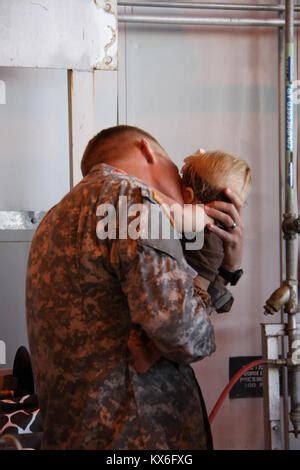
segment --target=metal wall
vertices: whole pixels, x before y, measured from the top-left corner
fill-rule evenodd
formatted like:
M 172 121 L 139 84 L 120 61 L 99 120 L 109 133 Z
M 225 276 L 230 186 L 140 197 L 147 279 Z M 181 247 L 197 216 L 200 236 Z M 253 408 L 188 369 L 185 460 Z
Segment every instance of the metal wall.
M 0 67 L 0 79 L 6 84 L 6 104 L 0 105 L 0 211 L 45 211 L 55 204 L 69 189 L 68 97 L 67 88 L 67 75 L 66 71 L 7 68 Z M 0 230 L 0 339 L 6 343 L 7 363 L 4 367 L 11 366 L 17 347 L 27 343 L 25 316 L 25 276 L 30 236 L 28 236 L 29 231 L 18 231 Z
M 209 411 L 229 378 L 229 357 L 261 355 L 260 322 L 266 321 L 263 312 L 264 301 L 280 282 L 279 249 L 279 201 L 277 79 L 278 56 L 277 30 L 264 29 L 133 25 L 126 25 L 120 30 L 119 107 L 121 121 L 140 126 L 151 132 L 159 139 L 180 167 L 184 156 L 201 147 L 208 149 L 221 148 L 237 154 L 246 159 L 252 167 L 254 184 L 253 191 L 244 213 L 246 228 L 243 266 L 245 274 L 238 286 L 232 289 L 236 300 L 231 313 L 214 317 L 217 345 L 217 352 L 210 358 L 194 365 Z M 216 449 L 264 449 L 262 398 L 227 400 L 212 426 Z M 176 14 L 160 9 L 157 13 Z M 134 7 L 134 13 L 146 13 Z M 127 13 L 133 11 L 127 7 Z
M 75 184 L 81 179 L 80 164 L 81 157 L 88 140 L 102 128 L 117 124 L 117 72 L 112 70 L 91 72 L 77 71 L 70 74 L 65 70 L 0 67 L 0 81 L 5 84 L 6 94 L 5 104 L 0 104 L 0 300 L 0 341 L 6 342 L 7 362 L 0 367 L 11 367 L 16 350 L 22 344 L 27 344 L 27 338 L 25 318 L 25 285 L 26 267 L 31 235 L 31 230 L 1 230 L 2 211 L 46 211 L 60 200 L 69 190 L 71 184 Z
M 6 83 L 6 104 L 0 106 L 0 210 L 46 210 L 58 201 L 69 188 L 68 114 L 67 109 L 68 98 L 67 89 L 67 73 L 62 70 L 47 70 L 6 68 L 0 67 L 0 79 Z

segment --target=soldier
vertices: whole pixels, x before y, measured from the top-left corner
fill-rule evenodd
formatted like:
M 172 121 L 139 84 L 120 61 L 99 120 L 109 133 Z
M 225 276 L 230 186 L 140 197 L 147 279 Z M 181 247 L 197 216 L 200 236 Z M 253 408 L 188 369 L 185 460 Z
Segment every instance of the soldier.
M 207 292 L 194 286 L 198 273 L 185 261 L 180 240 L 172 236 L 170 240 L 145 238 L 120 237 L 119 217 L 114 220 L 117 237 L 99 237 L 99 207 L 113 207 L 118 216 L 120 198 L 125 196 L 128 206 L 139 204 L 155 207 L 161 214 L 165 223 L 171 224 L 155 196 L 155 190 L 182 205 L 181 182 L 177 168 L 157 141 L 145 131 L 129 126 L 118 126 L 101 132 L 89 142 L 82 160 L 83 180 L 46 214 L 35 234 L 30 251 L 27 280 L 27 320 L 30 346 L 44 429 L 42 449 L 207 449 L 212 447 L 211 438 L 202 396 L 190 364 L 215 352 L 214 332 L 209 316 L 212 309 Z M 207 206 L 207 213 L 227 227 L 237 226 L 235 231 L 228 231 L 212 225 L 211 230 L 218 234 L 224 242 L 226 268 L 234 272 L 241 264 L 243 230 L 238 199 L 229 191 L 228 196 L 233 203 L 217 201 Z M 137 372 L 128 342 L 131 330 L 137 326 L 145 333 L 145 343 L 151 340 L 159 352 L 158 360 L 144 373 Z

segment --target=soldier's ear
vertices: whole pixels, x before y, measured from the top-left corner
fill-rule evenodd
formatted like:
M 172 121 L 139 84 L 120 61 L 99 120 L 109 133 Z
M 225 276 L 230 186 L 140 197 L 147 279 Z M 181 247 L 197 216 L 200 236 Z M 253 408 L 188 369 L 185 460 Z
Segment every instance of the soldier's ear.
M 185 204 L 189 204 L 193 203 L 194 199 L 194 192 L 192 188 L 187 186 L 184 186 L 183 189 L 183 199 Z
M 156 161 L 156 156 L 153 148 L 148 140 L 143 138 L 140 142 L 140 148 L 144 156 L 149 164 L 154 164 Z

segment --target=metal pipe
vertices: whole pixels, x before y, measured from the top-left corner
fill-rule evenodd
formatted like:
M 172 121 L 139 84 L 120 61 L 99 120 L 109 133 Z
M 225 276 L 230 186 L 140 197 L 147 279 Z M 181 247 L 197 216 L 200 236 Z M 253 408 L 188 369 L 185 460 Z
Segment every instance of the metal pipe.
M 285 205 L 285 181 L 284 177 L 285 171 L 285 55 L 284 28 L 278 28 L 278 144 L 279 150 L 278 154 L 279 174 L 279 220 L 282 220 Z M 283 447 L 286 451 L 290 448 L 289 440 L 289 401 L 288 378 L 288 372 L 286 366 L 281 369 L 282 379 L 283 409 Z M 280 248 L 280 280 L 282 284 L 286 278 L 284 253 L 285 249 L 281 228 L 280 226 L 278 232 Z M 288 348 L 285 340 L 285 336 L 281 336 L 280 339 L 282 355 L 283 357 L 287 357 Z M 281 0 L 280 2 L 284 9 L 279 14 L 279 18 L 284 18 L 285 0 Z M 284 307 L 281 310 L 281 322 L 283 326 L 285 323 L 285 318 Z
M 289 302 L 291 293 L 289 287 L 286 285 L 282 285 L 284 286 L 279 287 L 270 297 L 266 302 L 266 305 L 264 306 L 265 312 L 265 314 L 270 314 L 272 315 L 279 311 L 283 306 Z
M 298 218 L 297 188 L 296 179 L 296 171 L 294 130 L 294 109 L 293 94 L 294 72 L 294 38 L 295 34 L 294 25 L 294 0 L 286 0 L 285 21 L 286 21 L 285 32 L 285 86 L 286 90 L 285 119 L 286 136 L 285 139 L 285 206 L 284 223 L 290 220 Z M 288 358 L 292 360 L 293 354 L 296 347 L 296 342 L 299 338 L 297 328 L 298 298 L 298 233 L 285 232 L 286 274 L 286 285 L 290 288 L 291 296 L 285 307 L 285 311 L 288 317 L 288 328 L 287 328 L 289 347 Z M 291 405 L 290 418 L 293 426 L 296 437 L 300 431 L 300 366 L 296 364 L 289 367 L 289 376 L 291 387 Z
M 176 16 L 178 17 L 144 15 L 128 15 L 118 14 L 118 21 L 121 23 L 160 24 L 173 25 L 192 25 L 196 26 L 200 25 L 205 26 L 248 26 L 271 27 L 283 27 L 285 23 L 284 20 L 278 19 L 256 19 L 234 18 L 210 18 L 188 17 Z M 300 21 L 294 21 L 295 26 L 300 26 Z
M 281 5 L 257 4 L 242 4 L 234 3 L 230 4 L 218 3 L 202 3 L 180 2 L 156 2 L 134 1 L 118 1 L 118 6 L 142 7 L 161 8 L 184 9 L 216 10 L 229 11 L 260 11 L 281 12 L 285 10 L 285 6 Z M 296 6 L 294 11 L 300 11 L 300 6 Z

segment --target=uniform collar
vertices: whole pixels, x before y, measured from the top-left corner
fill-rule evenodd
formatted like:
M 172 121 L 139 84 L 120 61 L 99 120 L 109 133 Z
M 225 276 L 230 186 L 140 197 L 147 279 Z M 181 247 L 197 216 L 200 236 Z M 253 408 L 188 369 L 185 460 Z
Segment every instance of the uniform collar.
M 174 220 L 169 210 L 167 205 L 163 203 L 163 202 L 157 193 L 155 189 L 152 188 L 145 183 L 134 176 L 129 174 L 123 170 L 113 166 L 106 163 L 100 163 L 93 166 L 90 171 L 89 174 L 99 171 L 101 171 L 105 174 L 122 174 L 132 178 L 138 183 L 141 190 L 142 196 L 148 198 L 153 203 L 160 205 L 174 227 Z
M 125 171 L 113 166 L 106 163 L 98 163 L 92 167 L 88 174 L 93 173 L 100 170 L 104 171 L 106 173 L 118 173 L 127 174 Z

